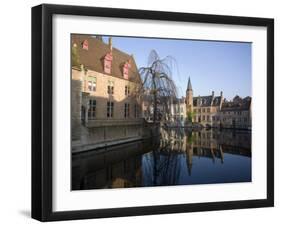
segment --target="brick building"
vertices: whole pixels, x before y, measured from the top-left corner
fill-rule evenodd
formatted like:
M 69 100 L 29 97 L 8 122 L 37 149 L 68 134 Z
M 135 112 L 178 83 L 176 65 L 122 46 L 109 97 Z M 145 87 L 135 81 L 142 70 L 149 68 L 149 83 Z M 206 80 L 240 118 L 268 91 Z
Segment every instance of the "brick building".
M 137 128 L 141 123 L 141 101 L 138 94 L 141 83 L 141 79 L 133 56 L 126 53 L 113 47 L 111 37 L 106 44 L 100 36 L 80 35 L 72 34 L 71 38 L 72 52 L 72 106 L 72 136 L 73 146 L 77 145 L 86 144 L 99 141 L 111 141 L 115 139 L 119 139 L 131 137 L 138 137 L 140 132 Z
M 190 79 L 189 77 L 186 93 L 186 120 L 192 119 L 192 122 L 199 123 L 205 126 L 217 127 L 232 128 L 247 129 L 251 129 L 251 97 L 242 98 L 238 96 L 234 97 L 233 101 L 226 101 L 223 97 L 223 92 L 221 92 L 219 96 L 215 96 L 214 91 L 208 96 L 201 96 L 193 97 L 193 91 Z
M 232 101 L 227 102 L 223 102 L 220 114 L 220 120 L 223 127 L 228 128 L 242 128 L 247 129 L 251 128 L 252 115 L 251 114 L 251 103 L 252 105 L 251 97 L 248 97 L 242 98 L 238 96 L 235 96 Z
M 208 96 L 203 96 L 193 97 L 193 91 L 190 79 L 189 77 L 186 93 L 186 117 L 192 119 L 193 122 L 199 123 L 205 126 L 210 125 L 214 126 L 219 123 L 219 112 L 220 112 L 223 100 L 223 94 L 221 91 L 220 96 L 215 96 L 214 92 L 212 92 L 212 94 Z

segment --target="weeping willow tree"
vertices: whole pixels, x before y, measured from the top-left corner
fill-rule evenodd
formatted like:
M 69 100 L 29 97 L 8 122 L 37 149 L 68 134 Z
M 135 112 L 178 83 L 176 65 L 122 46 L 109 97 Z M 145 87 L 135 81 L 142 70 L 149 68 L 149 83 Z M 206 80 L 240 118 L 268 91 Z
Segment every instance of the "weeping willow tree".
M 159 56 L 155 50 L 152 50 L 149 56 L 148 61 L 148 67 L 141 67 L 139 70 L 139 74 L 141 75 L 143 83 L 142 86 L 142 93 L 148 94 L 151 98 L 153 109 L 153 122 L 155 123 L 157 120 L 157 115 L 158 107 L 160 104 L 163 108 L 164 114 L 170 115 L 169 103 L 173 99 L 177 97 L 177 90 L 174 82 L 172 78 L 172 70 L 175 63 L 174 59 L 172 57 L 168 56 L 162 59 Z

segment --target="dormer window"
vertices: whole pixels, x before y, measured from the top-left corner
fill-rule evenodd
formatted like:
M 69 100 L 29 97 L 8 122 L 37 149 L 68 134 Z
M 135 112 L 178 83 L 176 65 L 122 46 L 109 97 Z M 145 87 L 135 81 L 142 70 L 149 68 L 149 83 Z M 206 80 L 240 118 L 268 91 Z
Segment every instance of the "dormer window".
M 82 49 L 88 50 L 88 45 L 89 47 L 88 40 L 84 40 L 82 43 Z
M 130 60 L 129 60 L 126 62 L 125 63 L 123 67 L 123 77 L 126 79 L 130 78 L 129 77 L 129 68 L 131 67 L 130 62 Z
M 113 57 L 111 51 L 109 54 L 108 52 L 104 58 L 104 72 L 108 74 L 111 74 L 112 61 Z

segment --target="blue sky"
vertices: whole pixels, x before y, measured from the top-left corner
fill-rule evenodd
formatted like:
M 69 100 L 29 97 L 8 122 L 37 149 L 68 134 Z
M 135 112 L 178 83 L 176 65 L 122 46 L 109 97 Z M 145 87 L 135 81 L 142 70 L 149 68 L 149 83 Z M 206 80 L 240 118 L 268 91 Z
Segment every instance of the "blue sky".
M 152 49 L 156 50 L 161 59 L 169 55 L 175 59 L 177 67 L 173 69 L 173 78 L 178 89 L 179 96 L 185 95 L 185 91 L 187 86 L 188 77 L 190 76 L 192 84 L 194 96 L 202 95 L 210 95 L 212 91 L 215 91 L 215 95 L 219 95 L 222 90 L 225 97 L 230 100 L 236 95 L 243 97 L 247 96 L 251 96 L 251 43 L 228 42 L 218 41 L 181 40 L 165 39 L 134 38 L 128 37 L 112 37 L 113 46 L 129 54 L 133 54 L 138 67 L 147 66 L 148 56 Z M 104 36 L 104 40 L 106 43 L 108 38 Z

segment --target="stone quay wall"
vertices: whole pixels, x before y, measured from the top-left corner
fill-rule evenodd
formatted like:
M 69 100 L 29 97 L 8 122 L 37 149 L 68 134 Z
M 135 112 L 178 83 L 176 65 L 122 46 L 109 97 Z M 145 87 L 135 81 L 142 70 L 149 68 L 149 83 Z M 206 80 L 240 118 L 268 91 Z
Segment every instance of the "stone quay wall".
M 139 121 L 134 120 L 130 121 L 130 120 L 125 121 L 121 120 L 110 120 L 106 121 L 102 120 L 101 121 L 97 120 L 91 122 L 85 125 L 76 126 L 75 136 L 71 136 L 76 139 L 72 141 L 72 152 L 76 153 L 93 150 L 130 142 L 151 138 L 155 136 L 159 136 L 159 125 L 156 125 L 145 122 L 143 119 L 137 120 Z

